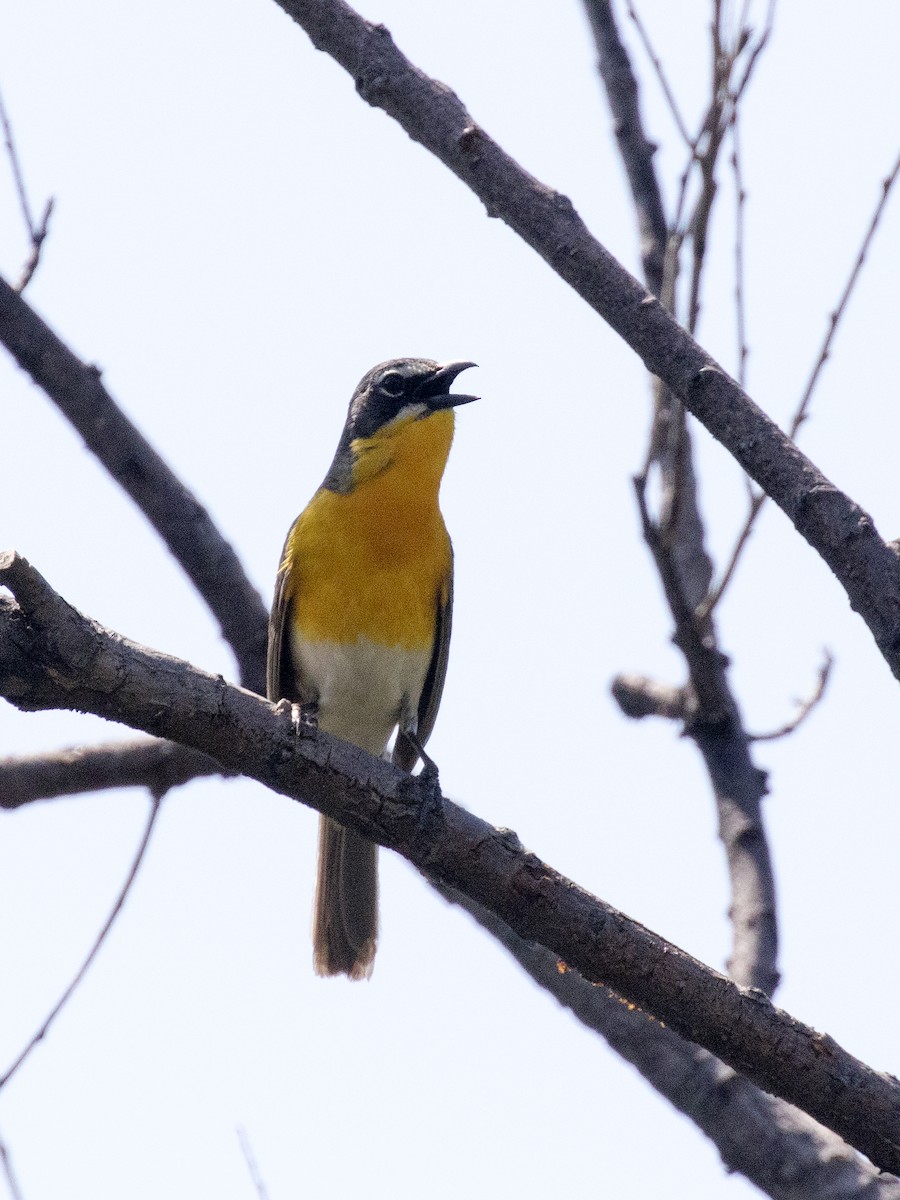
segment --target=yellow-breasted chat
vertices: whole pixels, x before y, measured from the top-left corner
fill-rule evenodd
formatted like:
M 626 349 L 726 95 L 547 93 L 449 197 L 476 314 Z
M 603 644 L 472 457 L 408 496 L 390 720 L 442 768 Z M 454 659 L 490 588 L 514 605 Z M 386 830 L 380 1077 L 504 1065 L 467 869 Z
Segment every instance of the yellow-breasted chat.
M 267 683 L 268 699 L 295 701 L 320 728 L 381 757 L 396 728 L 393 762 L 411 772 L 432 730 L 444 685 L 450 638 L 453 589 L 453 549 L 438 505 L 438 495 L 454 432 L 454 408 L 477 398 L 449 391 L 456 377 L 474 363 L 407 358 L 382 362 L 365 375 L 354 392 L 334 459 L 322 485 L 289 530 L 280 562 L 269 629 Z M 377 940 L 377 847 L 354 832 L 322 816 L 313 920 L 314 965 L 317 973 L 361 979 L 371 975 Z

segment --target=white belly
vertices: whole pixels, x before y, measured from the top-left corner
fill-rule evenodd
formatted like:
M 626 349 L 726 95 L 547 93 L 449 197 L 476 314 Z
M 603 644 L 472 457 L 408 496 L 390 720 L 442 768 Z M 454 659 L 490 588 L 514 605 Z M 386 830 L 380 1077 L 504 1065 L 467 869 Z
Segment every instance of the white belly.
M 319 727 L 378 756 L 382 755 L 395 727 L 415 728 L 415 716 L 431 657 L 430 650 L 416 651 L 384 646 L 362 638 L 353 644 L 303 640 L 291 630 L 291 650 L 303 687 L 304 697 L 317 698 Z

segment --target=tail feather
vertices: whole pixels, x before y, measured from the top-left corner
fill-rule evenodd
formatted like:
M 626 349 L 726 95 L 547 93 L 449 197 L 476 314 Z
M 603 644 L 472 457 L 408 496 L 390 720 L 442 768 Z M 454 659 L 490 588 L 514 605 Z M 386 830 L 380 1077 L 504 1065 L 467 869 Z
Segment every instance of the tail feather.
M 352 979 L 362 979 L 371 976 L 377 940 L 377 845 L 326 817 L 320 817 L 318 870 L 314 906 L 313 932 L 314 964 L 317 974 L 327 976 L 345 974 Z

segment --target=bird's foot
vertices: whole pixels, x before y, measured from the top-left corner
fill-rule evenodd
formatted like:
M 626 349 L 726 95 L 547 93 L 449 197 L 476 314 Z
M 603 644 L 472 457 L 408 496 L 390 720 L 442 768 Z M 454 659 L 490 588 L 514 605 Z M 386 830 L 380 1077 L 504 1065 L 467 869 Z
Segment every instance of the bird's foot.
M 420 754 L 423 760 L 423 767 L 418 777 L 420 803 L 417 821 L 416 838 L 432 840 L 445 824 L 444 811 L 444 803 L 440 785 L 438 768 L 434 761 L 420 750 Z
M 314 731 L 318 729 L 318 719 L 319 707 L 317 701 L 311 701 L 306 703 L 296 704 L 293 707 L 297 714 L 295 721 L 299 726 L 299 731 L 301 734 L 305 731 Z
M 294 731 L 297 737 L 307 736 L 310 731 L 318 730 L 318 703 L 312 702 L 303 704 L 282 699 L 275 705 L 275 711 L 280 715 L 289 712 Z

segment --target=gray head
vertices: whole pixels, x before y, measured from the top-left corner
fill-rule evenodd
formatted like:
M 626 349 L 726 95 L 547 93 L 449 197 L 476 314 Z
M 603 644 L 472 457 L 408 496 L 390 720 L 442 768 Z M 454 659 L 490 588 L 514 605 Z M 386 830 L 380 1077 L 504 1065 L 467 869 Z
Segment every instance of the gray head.
M 477 365 L 471 362 L 457 361 L 442 364 L 423 358 L 399 358 L 380 363 L 364 375 L 351 397 L 346 421 L 335 457 L 324 483 L 325 487 L 335 491 L 344 491 L 348 485 L 352 456 L 351 446 L 354 440 L 370 438 L 380 429 L 399 419 L 422 419 L 434 413 L 474 401 L 477 396 L 451 393 L 450 389 L 457 376 L 466 369 Z

